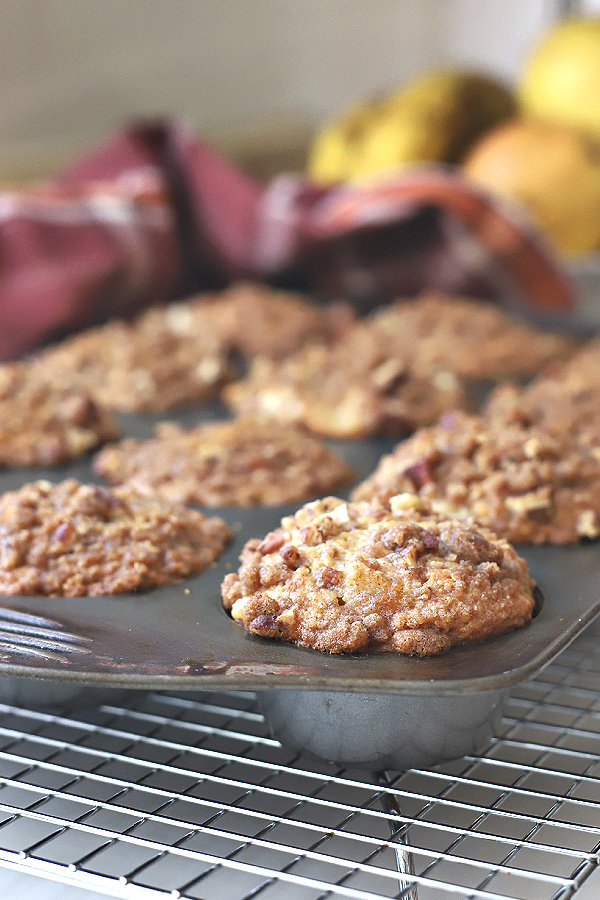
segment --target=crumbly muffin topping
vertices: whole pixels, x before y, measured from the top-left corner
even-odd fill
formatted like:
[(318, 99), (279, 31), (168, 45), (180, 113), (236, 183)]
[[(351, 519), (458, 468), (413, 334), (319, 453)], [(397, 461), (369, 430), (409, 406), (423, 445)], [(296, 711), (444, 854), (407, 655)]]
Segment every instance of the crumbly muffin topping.
[(524, 562), (509, 544), (485, 529), (476, 529), (435, 516), (413, 494), (396, 497), (387, 509), (371, 503), (346, 503), (332, 496), (306, 505), (262, 540), (250, 540), (243, 550), (239, 572), (227, 574), (222, 586), (223, 604), (249, 632), (335, 653), (374, 651), (397, 652), (424, 656), (438, 654), (457, 644), (487, 639), (526, 624), (534, 610), (533, 585)]
[(600, 336), (587, 341), (580, 350), (569, 359), (565, 367), (566, 375), (578, 375), (583, 379), (596, 386), (600, 386)]
[(491, 422), (510, 421), (526, 425), (536, 425), (554, 433), (569, 433), (591, 446), (600, 444), (600, 339), (589, 342), (567, 362), (547, 367), (542, 374), (527, 386), (502, 385), (492, 393), (484, 410), (485, 417)]
[(587, 447), (567, 434), (552, 433), (536, 426), (527, 427), (504, 421), (496, 425), (478, 417), (452, 412), (443, 416), (436, 427), (421, 430), (399, 445), (392, 454), (383, 458), (374, 473), (355, 489), (352, 498), (357, 500), (376, 499), (385, 502), (400, 492), (416, 493), (440, 515), (480, 523), (512, 542), (546, 543), (566, 543), (600, 535), (600, 448)]
[(95, 472), (113, 483), (127, 482), (130, 487), (145, 494), (153, 494), (172, 500), (212, 506), (246, 506), (254, 504), (271, 505), (303, 499), (330, 491), (349, 483), (353, 476), (353, 469), (322, 442), (289, 425), (246, 417), (239, 420), (202, 424), (190, 430), (173, 423), (161, 423), (155, 430), (155, 438), (144, 441), (128, 439), (115, 446), (105, 447), (96, 458), (94, 465)]
[(318, 341), (331, 342), (343, 335), (353, 322), (353, 313), (349, 304), (339, 303), (330, 306), (313, 304), (302, 294), (274, 289), (253, 282), (240, 282), (232, 286), (218, 296), (217, 304), (221, 307), (228, 346), (247, 357), (263, 356), (272, 359), (283, 359), (307, 344)]
[(111, 417), (95, 400), (86, 386), (66, 372), (50, 373), (41, 365), (20, 362), (0, 365), (0, 466), (44, 466), (55, 465), (79, 456), (108, 440), (113, 440), (118, 434)]
[(525, 388), (510, 384), (502, 384), (491, 394), (483, 411), (486, 420), (499, 428), (502, 422), (528, 427), (533, 426), (541, 428), (550, 434), (568, 435), (587, 445), (600, 446), (600, 384), (596, 385), (577, 373), (565, 373), (559, 377), (545, 376), (537, 379)]
[(418, 363), (426, 369), (446, 368), (463, 377), (477, 379), (494, 379), (505, 376), (534, 374), (549, 362), (564, 358), (577, 346), (574, 340), (565, 336), (549, 333), (509, 318), (496, 306), (490, 303), (432, 293), (413, 300), (401, 301), (381, 309), (372, 316), (372, 323), (386, 341), (406, 351), (414, 352)]
[(227, 387), (223, 395), (230, 407), (240, 414), (254, 414), (303, 425), (311, 431), (325, 436), (351, 438), (380, 433), (400, 434), (436, 420), (443, 411), (465, 404), (464, 390), (456, 378), (450, 371), (416, 372), (408, 354), (396, 355), (369, 323), (357, 323), (332, 348), (323, 344), (311, 345), (280, 363), (261, 357), (255, 360), (247, 378)]
[(127, 488), (108, 488), (82, 484), (71, 479), (55, 485), (45, 481), (37, 481), (0, 497), (0, 590), (3, 594), (62, 597), (108, 594), (133, 591), (179, 581), (190, 575), (203, 571), (219, 555), (230, 536), (230, 531), (224, 522), (217, 518), (208, 519), (198, 511), (140, 496)]
[(222, 384), (231, 374), (226, 354), (214, 330), (209, 306), (205, 305), (196, 313), (194, 331), (184, 330), (179, 312), (175, 306), (150, 309), (132, 323), (116, 321), (85, 331), (68, 339), (41, 354), (42, 363), (49, 372), (68, 371), (76, 372), (91, 393), (107, 408), (125, 411), (164, 410), (182, 404), (208, 399), (217, 395)]
[(239, 283), (222, 292), (195, 295), (182, 301), (147, 310), (130, 323), (116, 320), (71, 337), (41, 354), (47, 368), (77, 372), (89, 389), (106, 407), (127, 411), (162, 410), (215, 397), (224, 383), (234, 376), (230, 353), (251, 357), (260, 353), (269, 358), (282, 358), (314, 339), (333, 340), (349, 326), (353, 316), (346, 304), (323, 307), (312, 304), (304, 296), (249, 283)]

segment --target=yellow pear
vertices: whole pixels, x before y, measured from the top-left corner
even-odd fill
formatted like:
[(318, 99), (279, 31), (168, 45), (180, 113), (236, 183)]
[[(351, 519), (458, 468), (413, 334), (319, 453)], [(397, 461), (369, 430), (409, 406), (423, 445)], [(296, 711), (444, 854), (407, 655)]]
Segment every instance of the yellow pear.
[(498, 126), (480, 138), (464, 162), (464, 170), (468, 177), (502, 196), (514, 199), (523, 204), (560, 250), (571, 256), (585, 254), (600, 247), (600, 144), (572, 129), (538, 120), (515, 119)]
[(446, 161), (448, 148), (447, 123), (442, 109), (416, 110), (414, 115), (408, 115), (402, 107), (389, 108), (387, 114), (371, 124), (355, 152), (350, 174), (352, 178), (357, 179), (377, 175), (389, 169), (418, 162), (431, 161)]
[(508, 88), (490, 75), (468, 70), (442, 70), (423, 75), (410, 82), (390, 98), (390, 106), (418, 127), (423, 122), (430, 131), (435, 127), (442, 128), (445, 145), (443, 160), (452, 163), (457, 162), (477, 136), (503, 119), (515, 114), (516, 104), (513, 94)]
[(348, 180), (353, 175), (356, 159), (361, 150), (364, 136), (370, 125), (378, 116), (378, 102), (364, 102), (350, 107), (337, 120), (325, 124), (317, 133), (313, 139), (308, 158), (307, 169), (309, 176), (320, 183), (328, 183), (340, 180)]
[(477, 73), (461, 71), (442, 71), (423, 74), (381, 101), (358, 104), (338, 119), (325, 126), (315, 137), (309, 157), (308, 172), (316, 180), (329, 181), (374, 175), (391, 167), (422, 161), (456, 162), (476, 136), (495, 123), (513, 113), (515, 106), (512, 94), (494, 79)]
[(547, 31), (533, 51), (525, 67), (518, 90), (520, 107), (525, 115), (534, 116), (580, 129), (600, 139), (600, 18), (573, 17), (562, 21)]

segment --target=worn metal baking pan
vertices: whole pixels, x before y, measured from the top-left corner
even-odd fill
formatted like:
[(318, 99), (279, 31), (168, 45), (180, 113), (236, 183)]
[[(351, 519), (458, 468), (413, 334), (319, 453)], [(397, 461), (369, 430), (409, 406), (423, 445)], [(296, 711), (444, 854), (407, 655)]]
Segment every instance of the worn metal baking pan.
[[(0, 606), (10, 610), (0, 622), (0, 675), (21, 679), (47, 679), (77, 691), (83, 687), (199, 690), (219, 688), (260, 689), (263, 707), (275, 735), (289, 745), (324, 758), (368, 767), (425, 765), (439, 759), (478, 751), (493, 732), (507, 691), (549, 662), (600, 612), (600, 544), (591, 543), (570, 547), (520, 547), (546, 599), (528, 627), (486, 643), (458, 648), (441, 657), (418, 659), (389, 654), (362, 656), (329, 655), (249, 635), (222, 610), (219, 587), (225, 573), (236, 567), (242, 546), (249, 537), (264, 535), (298, 504), (284, 507), (216, 510), (234, 529), (234, 538), (218, 562), (206, 572), (183, 583), (138, 594), (66, 599), (0, 597)], [(358, 480), (366, 475), (395, 441), (377, 439), (334, 443), (337, 448), (356, 467)], [(50, 470), (8, 470), (0, 476), (0, 492), (41, 476), (56, 481), (68, 476), (93, 481), (89, 460)], [(127, 416), (122, 423), (129, 434), (149, 435), (156, 416)], [(177, 416), (188, 423), (208, 416), (194, 411)], [(20, 634), (24, 628), (30, 633), (24, 642)]]

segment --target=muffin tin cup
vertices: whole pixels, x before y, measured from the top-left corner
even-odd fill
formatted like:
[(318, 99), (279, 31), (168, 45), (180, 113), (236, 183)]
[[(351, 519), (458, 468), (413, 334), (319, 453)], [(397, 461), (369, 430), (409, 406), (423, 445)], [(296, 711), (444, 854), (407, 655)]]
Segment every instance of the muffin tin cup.
[(331, 691), (261, 691), (258, 695), (260, 705), (273, 736), (285, 746), (300, 753), (344, 766), (374, 769), (424, 767), (443, 760), (482, 752), (498, 730), (508, 690), (499, 689), (434, 696), (338, 693)]

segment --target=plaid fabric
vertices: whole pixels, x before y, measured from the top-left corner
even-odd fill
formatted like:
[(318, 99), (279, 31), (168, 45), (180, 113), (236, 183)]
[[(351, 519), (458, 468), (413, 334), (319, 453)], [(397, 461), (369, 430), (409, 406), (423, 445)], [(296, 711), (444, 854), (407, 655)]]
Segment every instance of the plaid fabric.
[(429, 167), (361, 185), (335, 185), (323, 190), (296, 176), (283, 176), (266, 185), (257, 183), (179, 125), (167, 122), (130, 126), (48, 184), (0, 192), (0, 359), (8, 359), (66, 332), (118, 316), (128, 316), (144, 306), (167, 301), (193, 291), (219, 287), (240, 276), (268, 280), (294, 271), (319, 292), (350, 295), (361, 306), (433, 288), (496, 298), (508, 303), (529, 305), (541, 311), (567, 311), (573, 304), (572, 288), (550, 249), (520, 215), (468, 186), (455, 172)]

